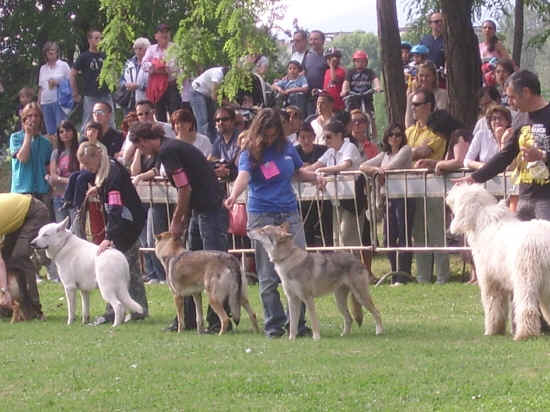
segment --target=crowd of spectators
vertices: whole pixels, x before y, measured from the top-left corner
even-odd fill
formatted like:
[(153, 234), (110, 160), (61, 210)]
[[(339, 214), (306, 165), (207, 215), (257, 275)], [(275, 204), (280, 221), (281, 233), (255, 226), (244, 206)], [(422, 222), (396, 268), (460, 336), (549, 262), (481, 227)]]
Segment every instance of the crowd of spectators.
[[(371, 244), (369, 221), (366, 214), (365, 181), (355, 178), (356, 200), (303, 202), (300, 209), (290, 181), (294, 178), (325, 186), (324, 176), (350, 170), (361, 170), (383, 185), (386, 172), (392, 169), (427, 169), (439, 175), (465, 167), (478, 170), (464, 181), (484, 182), (507, 167), (516, 171), (520, 192), (520, 207), (533, 209), (533, 216), (550, 219), (548, 164), (550, 107), (540, 94), (540, 85), (535, 74), (517, 69), (496, 36), (494, 22), (484, 21), (485, 40), (480, 45), (481, 57), (495, 58), (495, 85), (486, 85), (478, 97), (481, 115), (472, 132), (448, 113), (449, 97), (441, 74), (445, 65), (441, 13), (433, 13), (429, 19), (431, 31), (418, 45), (402, 44), (402, 59), (407, 91), (405, 125), (392, 124), (384, 131), (380, 147), (375, 136), (373, 98), (364, 92), (381, 89), (377, 74), (368, 67), (368, 55), (359, 49), (353, 55), (353, 69), (341, 67), (339, 49), (324, 49), (325, 35), (320, 31), (297, 31), (293, 38), (294, 49), (285, 73), (272, 87), (287, 99), (285, 108), (247, 108), (257, 114), (248, 120), (236, 102), (217, 103), (217, 91), (229, 68), (213, 67), (179, 87), (176, 81), (178, 66), (164, 55), (171, 42), (170, 27), (158, 25), (153, 46), (147, 38), (138, 38), (133, 45), (135, 54), (125, 65), (115, 102), (107, 89), (99, 86), (98, 78), (105, 55), (97, 49), (102, 33), (92, 28), (88, 35), (89, 49), (80, 55), (71, 68), (59, 59), (57, 44), (48, 41), (44, 47), (45, 64), (40, 68), (37, 104), (28, 88), (20, 92), (22, 130), (13, 133), (9, 141), (12, 160), (12, 192), (33, 197), (30, 208), (26, 197), (0, 198), (10, 208), (24, 203), (30, 214), (44, 204), (50, 208), (52, 221), (70, 217), (75, 233), (85, 236), (81, 229), (83, 216), (88, 216), (92, 238), (101, 248), (114, 247), (124, 252), (131, 264), (130, 295), (147, 309), (144, 283), (165, 282), (166, 271), (153, 254), (144, 253), (144, 274), (138, 265), (138, 246), (153, 248), (155, 235), (167, 230), (177, 237), (186, 235), (190, 250), (228, 250), (229, 211), (247, 190), (247, 228), (287, 222), (299, 246), (354, 246)], [(445, 211), (442, 198), (388, 199), (384, 227), (385, 244), (392, 247), (417, 246), (443, 246)], [(276, 337), (283, 335), (286, 318), (277, 292), (278, 278), (261, 244), (255, 244), (255, 265), (250, 261), (247, 270), (257, 272), (264, 311), (266, 336)], [(448, 253), (423, 253), (416, 255), (416, 279), (421, 282), (447, 283), (450, 277)], [(163, 176), (177, 189), (177, 203), (170, 206), (141, 202), (135, 186)], [(84, 101), (80, 135), (58, 103), (59, 89), (64, 82), (70, 84), (74, 101)], [(396, 285), (411, 280), (412, 253), (388, 254)], [(42, 316), (31, 268), (24, 264), (25, 283), (37, 316)], [(259, 54), (242, 58), (258, 74), (264, 73), (269, 61)], [(196, 329), (193, 301), (185, 300), (184, 328)], [(216, 315), (209, 309), (209, 329), (215, 333), (220, 326)], [(113, 321), (112, 308), (108, 308), (95, 324)], [(119, 129), (114, 125), (117, 105), (125, 116)], [(9, 265), (25, 248), (4, 255)], [(309, 333), (302, 315), (299, 334)], [(77, 84), (77, 76), (82, 76), (82, 99)], [(0, 227), (0, 233), (10, 234), (13, 228)], [(370, 270), (369, 254), (362, 256)], [(168, 329), (177, 330), (177, 318)], [(147, 311), (135, 319), (148, 317)]]

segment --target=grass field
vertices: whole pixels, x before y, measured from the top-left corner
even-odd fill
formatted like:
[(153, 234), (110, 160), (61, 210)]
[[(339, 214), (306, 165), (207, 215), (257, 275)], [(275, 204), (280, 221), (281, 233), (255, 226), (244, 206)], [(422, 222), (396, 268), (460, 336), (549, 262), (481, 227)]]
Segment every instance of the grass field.
[[(237, 331), (222, 337), (185, 332), (180, 335), (161, 331), (175, 313), (167, 285), (147, 285), (151, 317), (143, 322), (124, 325), (116, 330), (106, 326), (66, 325), (66, 305), (60, 284), (45, 282), (40, 285), (41, 297), (47, 320), (10, 325), (5, 319), (0, 322), (3, 347), (0, 354), (1, 374), (1, 409), (7, 411), (192, 411), (261, 410), (265, 411), (448, 410), (549, 410), (550, 356), (547, 336), (516, 344), (509, 336), (485, 337), (478, 287), (455, 282), (445, 285), (408, 285), (395, 288), (384, 285), (372, 289), (373, 298), (382, 315), (386, 334), (375, 337), (373, 318), (367, 313), (363, 328), (354, 327), (349, 337), (339, 337), (342, 321), (331, 296), (317, 300), (321, 323), (321, 341), (315, 342), (309, 337), (290, 342), (285, 339), (271, 340), (253, 333), (246, 314)], [(92, 316), (102, 313), (103, 303), (97, 290), (92, 297)], [(249, 293), (255, 311), (262, 317), (257, 286), (252, 286)], [(379, 276), (387, 263), (380, 256), (375, 263), (375, 273)]]

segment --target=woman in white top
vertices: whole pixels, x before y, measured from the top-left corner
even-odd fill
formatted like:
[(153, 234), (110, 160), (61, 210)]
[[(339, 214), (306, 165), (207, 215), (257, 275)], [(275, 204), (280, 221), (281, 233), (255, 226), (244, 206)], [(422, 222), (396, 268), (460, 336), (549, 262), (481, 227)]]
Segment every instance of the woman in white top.
[[(316, 171), (322, 173), (336, 173), (347, 170), (358, 170), (361, 161), (361, 157), (358, 148), (346, 138), (344, 138), (345, 128), (343, 124), (336, 120), (332, 120), (323, 127), (323, 132), (327, 143), (328, 149), (316, 162), (311, 165), (306, 167), (306, 170)], [(355, 246), (360, 245), (361, 228), (363, 227), (365, 216), (361, 210), (357, 212), (359, 220), (359, 227), (357, 227), (357, 220), (355, 214), (354, 199), (346, 199), (338, 203), (333, 209), (333, 226), (334, 230), (333, 237), (335, 246)], [(340, 217), (340, 222), (338, 222), (338, 213)]]
[[(377, 175), (383, 177), (386, 170), (395, 169), (412, 169), (412, 150), (407, 144), (407, 140), (403, 128), (397, 124), (392, 124), (385, 132), (383, 138), (383, 151), (373, 158), (368, 160), (361, 164), (360, 169), (372, 176)], [(403, 247), (411, 245), (411, 237), (415, 203), (409, 199), (407, 202), (405, 198), (392, 198), (388, 200), (388, 212), (385, 216), (384, 229), (384, 245), (392, 247)], [(406, 283), (411, 272), (412, 254), (403, 252), (399, 257), (399, 263), (397, 265), (396, 252), (389, 252), (388, 256), (391, 266), (392, 272), (405, 272), (401, 274), (395, 274), (392, 278), (392, 284)]]
[(513, 135), (512, 120), (512, 114), (506, 107), (498, 105), (493, 105), (488, 110), (485, 118), (488, 125), (489, 133), (476, 133), (474, 136), (464, 160), (464, 166), (468, 168), (476, 170), (480, 168), (497, 153), (500, 151), (505, 141)]
[(206, 158), (212, 154), (212, 145), (208, 137), (196, 131), (196, 121), (192, 112), (185, 109), (177, 109), (171, 116), (171, 120), (172, 126), (176, 134), (176, 138), (192, 145), (199, 149)]
[(59, 53), (59, 49), (56, 43), (48, 41), (43, 48), (43, 55), (46, 63), (40, 67), (38, 86), (38, 100), (40, 104), (44, 119), (47, 134), (54, 138), (58, 127), (62, 120), (66, 120), (67, 116), (58, 103), (58, 86), (61, 81), (69, 79), (70, 69), (67, 63), (58, 59)]

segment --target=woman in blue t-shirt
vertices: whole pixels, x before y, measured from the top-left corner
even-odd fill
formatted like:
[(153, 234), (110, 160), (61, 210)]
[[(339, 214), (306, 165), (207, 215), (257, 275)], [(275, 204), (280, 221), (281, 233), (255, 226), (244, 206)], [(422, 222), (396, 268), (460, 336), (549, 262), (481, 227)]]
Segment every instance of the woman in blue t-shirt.
[[(231, 194), (225, 201), (225, 205), (229, 210), (248, 185), (248, 199), (247, 206), (248, 218), (247, 229), (249, 230), (270, 224), (277, 225), (287, 222), (298, 246), (305, 247), (305, 239), (303, 225), (296, 197), (290, 182), (294, 176), (303, 181), (314, 182), (321, 188), (325, 182), (322, 177), (303, 169), (303, 163), (293, 145), (287, 141), (283, 130), (279, 113), (272, 109), (267, 108), (261, 110), (254, 119), (248, 132), (248, 143), (239, 160), (239, 172)], [(260, 291), (264, 312), (264, 328), (266, 336), (275, 338), (284, 335), (287, 319), (277, 289), (280, 280), (266, 252), (259, 242), (255, 242), (255, 255)], [(303, 304), (298, 329), (298, 336), (308, 333), (304, 317), (305, 308)]]

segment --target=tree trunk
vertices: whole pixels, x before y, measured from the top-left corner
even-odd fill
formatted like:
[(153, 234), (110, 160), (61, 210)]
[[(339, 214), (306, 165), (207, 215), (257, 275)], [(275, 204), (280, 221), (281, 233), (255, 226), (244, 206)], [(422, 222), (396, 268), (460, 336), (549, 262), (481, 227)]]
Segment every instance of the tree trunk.
[(514, 31), (513, 52), (512, 57), (518, 66), (521, 66), (521, 57), (523, 41), (524, 25), (524, 0), (516, 0), (515, 3)]
[(465, 127), (472, 130), (478, 118), (478, 109), (477, 98), (481, 83), (481, 61), (480, 57), (478, 39), (474, 32), (471, 19), (473, 0), (441, 0), (441, 10), (443, 14), (445, 27), (444, 31), (446, 60), (448, 77), (449, 110), (452, 115), (464, 123)]
[(381, 58), (388, 119), (389, 124), (395, 123), (404, 125), (405, 112), (406, 106), (406, 90), (401, 57), (399, 26), (398, 23), (395, 0), (377, 0), (378, 33), (381, 49)]

